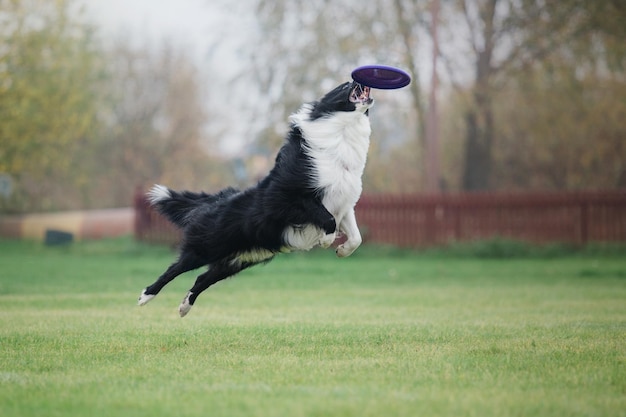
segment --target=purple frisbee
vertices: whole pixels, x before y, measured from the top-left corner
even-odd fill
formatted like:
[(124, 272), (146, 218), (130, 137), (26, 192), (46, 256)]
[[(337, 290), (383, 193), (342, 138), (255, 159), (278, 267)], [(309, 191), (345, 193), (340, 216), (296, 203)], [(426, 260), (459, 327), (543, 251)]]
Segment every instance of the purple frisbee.
[(363, 85), (378, 89), (398, 89), (407, 86), (411, 81), (410, 75), (401, 69), (389, 66), (381, 65), (365, 65), (357, 68), (351, 73), (353, 80)]

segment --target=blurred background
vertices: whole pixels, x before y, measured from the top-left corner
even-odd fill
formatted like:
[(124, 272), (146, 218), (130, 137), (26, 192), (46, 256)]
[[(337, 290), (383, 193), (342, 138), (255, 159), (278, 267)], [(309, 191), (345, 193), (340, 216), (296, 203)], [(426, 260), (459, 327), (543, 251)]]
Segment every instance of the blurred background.
[(269, 170), (287, 129), (287, 115), (349, 78), (353, 68), (374, 63), (403, 67), (413, 75), (413, 83), (405, 89), (373, 92), (377, 102), (371, 113), (373, 133), (363, 192), (405, 194), (468, 191), (518, 191), (613, 190), (626, 187), (626, 3), (621, 0), (588, 1), (584, 0), (370, 0), (366, 1), (210, 0), (0, 0), (0, 213), (7, 214), (131, 206), (136, 188), (162, 182), (171, 187), (213, 191), (230, 184), (251, 185)]

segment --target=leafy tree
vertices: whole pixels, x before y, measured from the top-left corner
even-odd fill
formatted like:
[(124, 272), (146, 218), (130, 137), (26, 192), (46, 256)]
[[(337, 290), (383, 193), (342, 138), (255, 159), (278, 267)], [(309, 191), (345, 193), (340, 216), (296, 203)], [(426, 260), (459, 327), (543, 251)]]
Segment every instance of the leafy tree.
[(82, 14), (71, 0), (51, 2), (40, 0), (0, 0), (0, 173), (9, 173), (16, 181), (16, 190), (10, 199), (0, 199), (0, 211), (31, 211), (128, 206), (137, 186), (163, 182), (173, 187), (218, 188), (229, 176), (227, 163), (206, 153), (215, 134), (209, 127), (202, 77), (190, 58), (172, 45), (164, 44), (158, 49), (145, 44), (134, 48), (126, 39), (106, 48), (97, 42), (96, 33), (82, 21)]
[(626, 8), (618, 2), (573, 2), (581, 10), (576, 25), (579, 29), (577, 36), (555, 48), (550, 55), (538, 62), (533, 62), (512, 73), (506, 88), (496, 93), (495, 100), (499, 105), (496, 112), (500, 125), (494, 156), (494, 188), (512, 186), (518, 188), (565, 189), (625, 187), (626, 183), (626, 149), (624, 139), (626, 132), (623, 122), (626, 112), (626, 85), (625, 80), (626, 46), (623, 42), (624, 26), (626, 22)]
[(78, 19), (70, 1), (20, 0), (1, 0), (0, 5), (0, 172), (9, 173), (17, 182), (16, 192), (10, 201), (0, 200), (0, 207), (14, 210), (34, 208), (33, 200), (37, 199), (41, 208), (47, 208), (50, 196), (47, 191), (39, 187), (39, 183), (51, 177), (64, 175), (68, 178), (74, 162), (70, 157), (73, 149), (82, 142), (90, 140), (97, 125), (97, 98), (94, 87), (100, 77), (98, 56), (91, 30)]
[[(452, 16), (457, 13), (465, 24), (465, 32), (455, 30), (457, 40), (467, 35), (469, 63), (474, 69), (469, 92), (459, 79), (466, 73), (462, 62), (453, 62), (452, 57), (459, 54), (451, 48), (444, 52), (452, 77), (457, 83), (457, 91), (466, 94), (465, 130), (464, 170), (462, 176), (462, 186), (466, 191), (492, 188), (502, 178), (494, 175), (494, 155), (498, 132), (494, 111), (498, 92), (510, 88), (510, 82), (516, 77), (545, 63), (556, 63), (566, 71), (573, 72), (582, 70), (580, 62), (597, 54), (597, 48), (591, 38), (599, 33), (597, 29), (604, 27), (608, 33), (618, 33), (624, 25), (617, 24), (614, 16), (607, 21), (606, 26), (597, 24), (613, 10), (620, 9), (619, 2), (588, 2), (581, 0), (569, 0), (557, 2), (505, 0), (483, 0), (474, 2), (459, 0), (455, 8), (447, 12)], [(550, 115), (559, 110), (557, 103), (551, 100), (553, 108), (542, 107)], [(607, 46), (605, 42), (596, 37), (595, 41)], [(501, 97), (502, 104), (506, 104), (506, 98)]]

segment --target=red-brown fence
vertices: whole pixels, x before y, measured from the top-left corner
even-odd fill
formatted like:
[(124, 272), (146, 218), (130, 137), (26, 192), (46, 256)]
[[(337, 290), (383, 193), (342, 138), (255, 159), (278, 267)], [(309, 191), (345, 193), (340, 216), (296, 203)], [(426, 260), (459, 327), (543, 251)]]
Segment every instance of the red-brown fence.
[[(564, 243), (585, 244), (589, 242), (626, 242), (626, 191), (609, 191), (603, 192), (515, 193), (473, 193), (426, 195), (401, 195), (375, 194), (363, 195), (356, 208), (357, 219), (366, 242), (389, 244), (404, 247), (423, 247), (447, 244), (451, 242), (475, 240), (499, 237), (538, 243), (560, 242)], [(135, 199), (136, 215), (136, 237), (145, 241), (174, 244), (180, 239), (180, 232), (150, 208), (142, 194), (138, 193)]]
[(401, 246), (420, 247), (446, 244), (455, 241), (465, 241), (500, 237), (537, 243), (557, 242), (583, 244), (590, 242), (607, 242), (626, 241), (626, 192), (570, 192), (564, 193), (523, 193), (513, 194), (491, 193), (446, 194), (423, 196), (363, 195), (357, 207), (357, 219), (369, 241)]
[(176, 245), (180, 240), (182, 236), (181, 232), (163, 216), (151, 207), (144, 192), (139, 188), (135, 193), (134, 199), (135, 217), (134, 233), (137, 240), (153, 243)]

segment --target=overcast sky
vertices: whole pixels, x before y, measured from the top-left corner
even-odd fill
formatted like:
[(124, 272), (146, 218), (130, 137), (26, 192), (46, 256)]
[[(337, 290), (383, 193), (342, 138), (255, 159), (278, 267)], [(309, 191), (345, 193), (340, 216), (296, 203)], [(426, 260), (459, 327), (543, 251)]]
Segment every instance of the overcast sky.
[[(87, 18), (99, 27), (101, 34), (106, 38), (124, 36), (129, 38), (129, 42), (141, 45), (148, 41), (156, 45), (165, 40), (169, 41), (178, 47), (189, 50), (196, 61), (201, 72), (210, 77), (211, 83), (210, 87), (214, 94), (227, 96), (228, 92), (220, 91), (220, 87), (227, 84), (223, 81), (233, 79), (245, 64), (237, 55), (237, 49), (246, 38), (246, 32), (252, 30), (255, 20), (249, 0), (232, 1), (228, 0), (82, 0)], [(239, 153), (241, 144), (236, 139), (228, 139), (228, 135), (237, 138), (244, 134), (235, 128), (239, 123), (225, 119), (229, 127), (225, 133), (226, 137), (222, 144), (222, 151), (228, 154)], [(209, 50), (214, 48), (210, 56)]]
[(198, 45), (210, 32), (211, 11), (209, 6), (210, 2), (202, 0), (83, 0), (88, 16), (103, 29), (105, 35), (114, 34), (129, 30), (132, 35), (155, 39), (172, 38)]
[[(245, 6), (251, 2), (247, 0), (230, 1), (224, 0), (82, 0), (89, 19), (99, 26), (104, 35), (110, 37), (122, 35), (130, 37), (129, 41), (140, 42), (147, 40), (157, 43), (167, 39), (175, 44), (189, 49), (200, 65), (210, 67), (219, 71), (225, 71), (236, 63), (236, 42), (244, 38), (238, 35), (249, 29), (254, 18), (251, 8)], [(217, 43), (220, 48), (214, 52), (214, 59), (209, 63), (207, 59), (209, 48)]]

